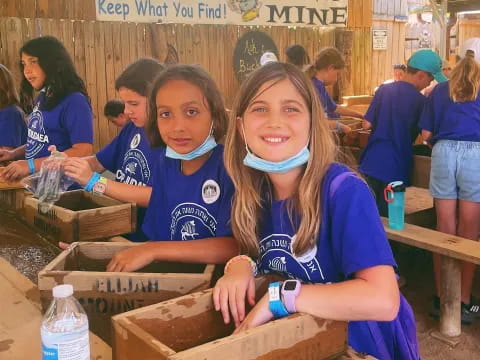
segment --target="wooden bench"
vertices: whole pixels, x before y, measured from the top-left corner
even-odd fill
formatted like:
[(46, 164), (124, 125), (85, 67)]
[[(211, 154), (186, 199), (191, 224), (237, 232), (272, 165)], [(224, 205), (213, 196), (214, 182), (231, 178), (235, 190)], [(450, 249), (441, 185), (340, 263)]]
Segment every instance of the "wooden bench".
[(405, 222), (411, 224), (424, 227), (431, 228), (435, 227), (436, 219), (434, 205), (432, 197), (427, 189), (412, 186), (406, 189), (405, 198)]
[(439, 333), (432, 333), (433, 336), (454, 345), (458, 344), (461, 331), (461, 262), (465, 261), (480, 265), (480, 243), (475, 241), (409, 224), (405, 224), (404, 230), (393, 230), (388, 227), (388, 219), (382, 218), (385, 230), (389, 239), (395, 241), (426, 250), (442, 255), (441, 270), (441, 274), (442, 282), (440, 291), (441, 297)]

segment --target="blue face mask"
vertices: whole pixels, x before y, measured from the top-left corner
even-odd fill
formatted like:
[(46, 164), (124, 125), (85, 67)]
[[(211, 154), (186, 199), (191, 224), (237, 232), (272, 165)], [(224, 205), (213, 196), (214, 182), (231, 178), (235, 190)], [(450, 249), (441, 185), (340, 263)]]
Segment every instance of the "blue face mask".
[(251, 153), (246, 142), (245, 133), (242, 124), (242, 130), (243, 130), (247, 153), (244, 159), (243, 163), (247, 166), (264, 172), (271, 173), (285, 173), (289, 171), (305, 164), (308, 160), (310, 156), (310, 153), (308, 148), (308, 144), (300, 150), (300, 152), (288, 159), (279, 162), (275, 162), (269, 161), (262, 159)]
[(209, 135), (206, 139), (201, 145), (189, 153), (183, 154), (178, 153), (168, 146), (167, 145), (166, 152), (166, 157), (174, 159), (185, 160), (192, 160), (201, 156), (207, 153), (213, 149), (217, 146), (217, 144), (213, 135), (213, 122), (212, 124)]

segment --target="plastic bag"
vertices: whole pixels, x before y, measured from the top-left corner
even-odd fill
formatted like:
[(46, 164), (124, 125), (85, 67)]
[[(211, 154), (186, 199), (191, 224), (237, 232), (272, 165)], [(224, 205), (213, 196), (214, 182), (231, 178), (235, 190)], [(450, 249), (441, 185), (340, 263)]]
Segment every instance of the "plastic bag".
[(44, 213), (51, 209), (55, 202), (59, 200), (60, 196), (76, 181), (64, 174), (63, 164), (67, 156), (60, 152), (54, 150), (48, 158), (43, 161), (40, 171), (25, 178), (21, 182), (25, 188), (33, 193), (33, 196), (39, 200), (39, 210)]

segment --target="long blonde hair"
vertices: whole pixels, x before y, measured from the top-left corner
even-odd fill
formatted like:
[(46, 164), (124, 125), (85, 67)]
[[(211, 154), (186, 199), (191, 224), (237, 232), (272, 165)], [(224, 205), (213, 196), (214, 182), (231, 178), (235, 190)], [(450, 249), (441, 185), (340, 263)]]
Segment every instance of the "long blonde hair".
[(471, 55), (468, 55), (458, 63), (452, 71), (450, 77), (449, 86), (450, 98), (455, 102), (461, 102), (474, 101), (478, 96), (480, 89), (480, 66)]
[[(235, 186), (231, 220), (234, 235), (239, 242), (241, 251), (257, 257), (259, 253), (258, 239), (263, 205), (268, 198), (268, 190), (272, 193), (267, 174), (242, 165), (246, 152), (245, 143), (240, 131), (240, 123), (248, 106), (258, 95), (258, 91), (265, 83), (272, 82), (274, 87), (276, 82), (287, 79), (293, 84), (305, 101), (311, 117), (310, 152), (310, 158), (304, 169), (297, 191), (288, 201), (288, 207), (291, 221), (296, 233), (296, 239), (293, 250), (294, 254), (299, 255), (314, 247), (319, 233), (321, 222), (321, 189), (323, 177), (330, 165), (335, 159), (336, 147), (321, 105), (312, 83), (301, 70), (291, 64), (275, 62), (266, 65), (258, 69), (249, 76), (242, 85), (237, 95), (232, 111), (226, 138), (224, 158), (225, 166)], [(301, 219), (299, 223), (291, 220), (293, 212)]]

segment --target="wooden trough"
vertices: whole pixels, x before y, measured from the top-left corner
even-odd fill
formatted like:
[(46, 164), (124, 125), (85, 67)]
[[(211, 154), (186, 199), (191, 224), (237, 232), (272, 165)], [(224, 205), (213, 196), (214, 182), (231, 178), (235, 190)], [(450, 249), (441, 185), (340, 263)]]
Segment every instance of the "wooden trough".
[[(220, 312), (214, 310), (211, 289), (122, 314), (113, 317), (114, 335), (113, 353), (116, 360), (152, 359), (163, 360), (216, 360), (220, 359), (239, 360), (253, 359), (274, 360), (316, 360), (336, 358), (347, 351), (347, 323), (320, 319), (306, 314), (295, 314), (277, 321), (273, 321), (240, 334), (231, 335), (234, 329), (232, 325), (225, 325)], [(268, 278), (257, 279), (257, 296), (262, 296), (268, 288)]]
[[(18, 182), (10, 183), (4, 182), (0, 176), (0, 208), (4, 210), (19, 211), (23, 208), (25, 195), (30, 194), (25, 191), (24, 187)], [(0, 167), (0, 175), (2, 172), (4, 167)]]
[(111, 332), (111, 316), (116, 314), (177, 297), (193, 292), (210, 288), (214, 266), (201, 264), (163, 263), (154, 263), (136, 272), (130, 272), (114, 273), (105, 271), (107, 264), (117, 252), (141, 244), (117, 242), (83, 242), (74, 244), (64, 251), (41, 271), (38, 275), (38, 284), (44, 309), (50, 302), (52, 298), (52, 287), (61, 284), (72, 284), (74, 288), (74, 294), (87, 312), (90, 323), (90, 329), (103, 339), (109, 343)]
[(95, 195), (82, 190), (76, 190), (64, 193), (51, 209), (45, 212), (41, 210), (39, 200), (32, 197), (26, 198), (24, 209), (26, 222), (46, 237), (55, 241), (72, 242), (106, 238), (117, 235), (136, 231), (136, 204), (124, 203), (105, 196)]

